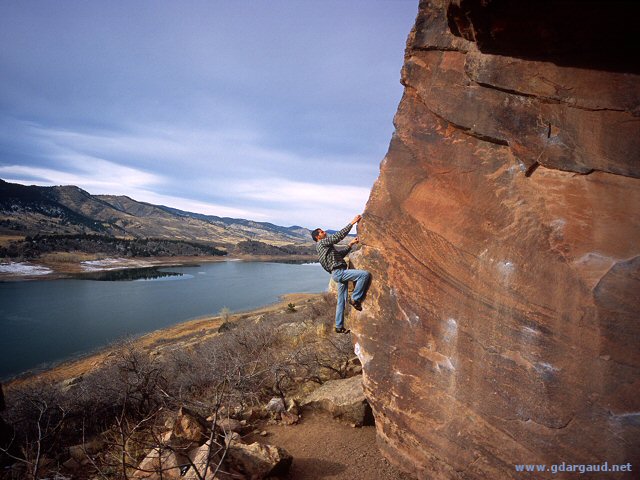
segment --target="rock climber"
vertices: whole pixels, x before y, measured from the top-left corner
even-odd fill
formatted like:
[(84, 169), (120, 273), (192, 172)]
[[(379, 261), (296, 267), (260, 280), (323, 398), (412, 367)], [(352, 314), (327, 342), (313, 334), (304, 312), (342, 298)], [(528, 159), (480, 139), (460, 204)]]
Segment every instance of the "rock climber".
[(349, 269), (344, 258), (359, 241), (358, 236), (350, 241), (347, 248), (339, 250), (335, 248), (336, 244), (346, 237), (351, 230), (361, 219), (361, 215), (357, 215), (349, 224), (339, 231), (330, 235), (320, 228), (313, 230), (311, 234), (313, 240), (317, 243), (316, 248), (322, 267), (330, 274), (338, 286), (337, 303), (335, 319), (335, 333), (349, 333), (350, 330), (344, 328), (344, 310), (348, 295), (348, 281), (355, 281), (355, 287), (351, 297), (347, 301), (357, 310), (362, 310), (361, 303), (366, 293), (371, 275), (368, 271), (353, 269)]

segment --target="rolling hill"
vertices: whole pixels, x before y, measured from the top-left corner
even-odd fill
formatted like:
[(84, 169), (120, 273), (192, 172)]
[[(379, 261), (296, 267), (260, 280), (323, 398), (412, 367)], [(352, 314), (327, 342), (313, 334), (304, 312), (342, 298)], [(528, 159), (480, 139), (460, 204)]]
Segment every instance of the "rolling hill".
[(0, 235), (65, 235), (92, 234), (123, 238), (149, 238), (186, 241), (225, 246), (233, 246), (246, 240), (259, 241), (275, 246), (292, 245), (308, 245), (312, 243), (308, 230), (298, 226), (285, 227), (263, 222), (200, 214), (137, 201), (127, 196), (103, 195), (93, 195), (75, 186), (61, 186), (45, 187), (20, 185), (0, 180)]

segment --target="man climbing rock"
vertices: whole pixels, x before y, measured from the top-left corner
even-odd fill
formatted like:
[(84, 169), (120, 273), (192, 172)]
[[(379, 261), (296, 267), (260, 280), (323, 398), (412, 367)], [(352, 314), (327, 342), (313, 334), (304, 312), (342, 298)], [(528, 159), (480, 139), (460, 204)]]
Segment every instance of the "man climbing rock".
[(349, 242), (347, 249), (337, 250), (334, 245), (346, 237), (354, 225), (361, 221), (361, 215), (357, 215), (348, 225), (341, 230), (331, 235), (319, 228), (312, 231), (311, 236), (317, 244), (316, 247), (321, 265), (330, 274), (338, 286), (337, 303), (335, 321), (335, 333), (346, 333), (350, 331), (344, 328), (344, 310), (348, 295), (348, 281), (355, 281), (355, 286), (352, 296), (347, 301), (357, 310), (362, 310), (361, 302), (366, 292), (370, 278), (370, 273), (363, 270), (349, 269), (344, 258), (359, 241), (357, 237)]

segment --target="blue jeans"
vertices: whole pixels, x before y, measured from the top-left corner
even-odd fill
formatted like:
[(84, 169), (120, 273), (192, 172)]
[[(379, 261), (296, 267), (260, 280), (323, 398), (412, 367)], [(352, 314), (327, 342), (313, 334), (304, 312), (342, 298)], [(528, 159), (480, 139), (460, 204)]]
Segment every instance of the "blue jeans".
[(336, 269), (331, 274), (333, 279), (338, 285), (337, 305), (335, 318), (336, 328), (340, 328), (344, 327), (344, 310), (348, 295), (348, 281), (355, 281), (355, 287), (352, 296), (353, 301), (360, 301), (365, 295), (371, 275), (368, 271), (352, 269)]

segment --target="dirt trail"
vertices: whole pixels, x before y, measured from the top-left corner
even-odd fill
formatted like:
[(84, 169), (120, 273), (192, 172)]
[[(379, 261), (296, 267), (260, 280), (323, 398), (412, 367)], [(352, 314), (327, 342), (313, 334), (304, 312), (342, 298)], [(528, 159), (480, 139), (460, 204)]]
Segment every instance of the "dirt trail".
[(245, 439), (250, 442), (255, 441), (276, 445), (284, 448), (293, 456), (294, 460), (286, 480), (306, 480), (325, 479), (348, 480), (412, 480), (411, 476), (403, 473), (391, 465), (380, 453), (376, 445), (375, 426), (356, 428), (338, 422), (322, 414), (305, 412), (300, 423), (294, 426), (270, 425), (263, 427), (269, 434), (265, 437), (256, 436)]

